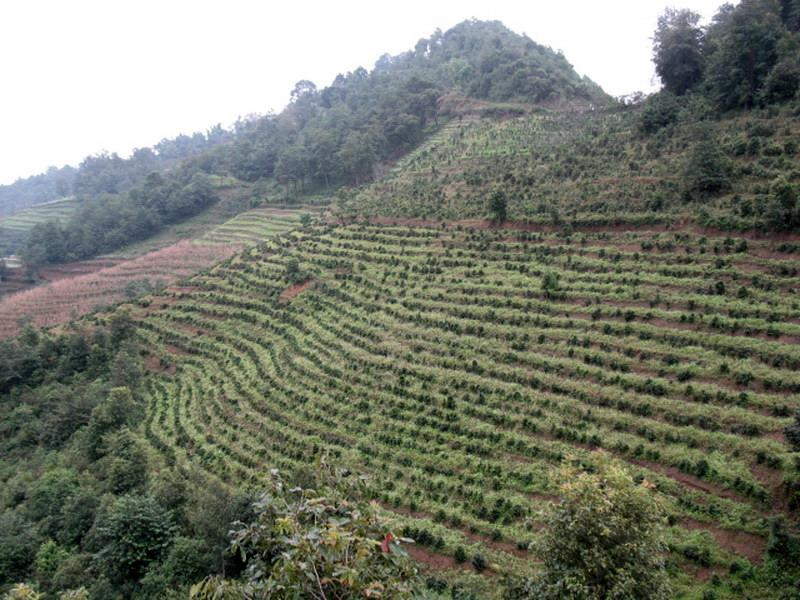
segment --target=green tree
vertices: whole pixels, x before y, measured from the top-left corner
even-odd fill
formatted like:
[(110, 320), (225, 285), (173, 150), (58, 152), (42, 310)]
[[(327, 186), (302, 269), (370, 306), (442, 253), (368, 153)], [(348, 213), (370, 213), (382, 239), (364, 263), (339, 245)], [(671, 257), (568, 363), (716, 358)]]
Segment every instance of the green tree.
[(364, 180), (371, 177), (373, 168), (378, 157), (374, 137), (364, 132), (352, 131), (346, 138), (338, 152), (337, 157), (344, 176), (358, 185)]
[(507, 217), (507, 200), (506, 193), (502, 190), (497, 190), (492, 193), (489, 206), (494, 222), (501, 223), (505, 221)]
[(794, 452), (800, 452), (800, 408), (795, 413), (794, 422), (785, 428), (784, 432), (787, 439)]
[(138, 579), (144, 572), (147, 565), (152, 561), (164, 555), (171, 542), (174, 531), (174, 526), (169, 513), (148, 496), (129, 495), (117, 498), (108, 506), (101, 510), (94, 525), (94, 544), (99, 548), (96, 557), (109, 577), (117, 581)]
[(780, 18), (778, 3), (774, 0), (744, 0), (734, 8), (723, 6), (707, 34), (709, 59), (708, 68), (708, 80), (712, 98), (721, 109), (727, 110), (754, 106), (759, 101), (767, 78), (779, 59), (779, 42), (787, 34)]
[(545, 298), (552, 299), (556, 297), (560, 288), (560, 277), (558, 273), (554, 271), (546, 271), (542, 277), (541, 288)]
[(219, 598), (299, 598), (319, 600), (334, 598), (345, 600), (378, 597), (398, 599), (411, 598), (418, 583), (417, 572), (399, 542), (379, 519), (372, 505), (358, 499), (364, 487), (347, 483), (357, 478), (339, 472), (334, 486), (321, 489), (288, 488), (276, 471), (272, 472), (272, 488), (256, 504), (257, 517), (254, 522), (242, 526), (234, 534), (233, 547), (247, 562), (243, 583), (216, 578), (207, 579), (192, 588), (191, 597), (197, 600), (209, 600)]
[(699, 200), (729, 190), (731, 186), (730, 178), (731, 168), (730, 161), (720, 148), (718, 143), (712, 139), (703, 139), (695, 144), (690, 153), (684, 167), (683, 180), (683, 195), (686, 200)]
[(661, 600), (671, 596), (662, 556), (666, 549), (659, 530), (664, 523), (664, 509), (654, 493), (654, 486), (645, 480), (639, 484), (616, 462), (606, 455), (600, 455), (596, 472), (587, 472), (569, 466), (563, 471), (562, 500), (552, 511), (540, 545), (540, 555), (544, 557), (543, 574), (529, 586), (531, 597), (540, 600), (569, 598), (575, 600)]
[(657, 73), (664, 84), (665, 89), (677, 95), (681, 95), (692, 89), (702, 80), (704, 68), (703, 41), (703, 32), (699, 25), (700, 15), (690, 10), (679, 10), (668, 7), (659, 18), (653, 41), (653, 59)]

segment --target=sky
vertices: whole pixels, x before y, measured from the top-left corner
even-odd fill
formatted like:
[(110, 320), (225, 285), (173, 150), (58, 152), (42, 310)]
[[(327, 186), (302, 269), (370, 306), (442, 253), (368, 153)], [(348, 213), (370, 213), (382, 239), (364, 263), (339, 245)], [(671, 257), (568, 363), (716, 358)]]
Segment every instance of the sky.
[(0, 185), (43, 171), (50, 165), (78, 164), (85, 156), (105, 150), (127, 156), (133, 148), (153, 145), (165, 137), (205, 130), (218, 122), (228, 128), (238, 116), (282, 110), (296, 81), (307, 78), (323, 88), (339, 74), (363, 66), (369, 70), (380, 55), (402, 53), (438, 27), (444, 30), (468, 18), (501, 20), (507, 27), (562, 52), (580, 74), (589, 76), (613, 96), (658, 89), (651, 61), (651, 39), (658, 17), (667, 5), (691, 8), (709, 20), (723, 0), (689, 0), (669, 2), (658, 0), (461, 0), (457, 1), (405, 0), (394, 2), (360, 1), (150, 0), (0, 0)]

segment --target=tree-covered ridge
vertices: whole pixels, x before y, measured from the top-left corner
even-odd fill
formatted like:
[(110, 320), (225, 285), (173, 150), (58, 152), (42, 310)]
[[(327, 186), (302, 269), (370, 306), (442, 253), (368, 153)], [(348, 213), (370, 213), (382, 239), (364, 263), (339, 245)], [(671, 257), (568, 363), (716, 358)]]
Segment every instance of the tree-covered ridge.
[(124, 159), (115, 153), (102, 152), (85, 158), (78, 167), (66, 166), (61, 168), (51, 167), (41, 174), (19, 179), (12, 184), (0, 186), (0, 215), (8, 215), (33, 205), (72, 195), (82, 199), (104, 193), (115, 194), (130, 188), (139, 183), (150, 173), (167, 169), (183, 159), (208, 149), (228, 139), (231, 134), (217, 125), (205, 133), (197, 132), (190, 136), (183, 134), (171, 139), (164, 139), (150, 148), (139, 148), (134, 150), (130, 158)]
[(44, 173), (19, 179), (12, 184), (0, 186), (0, 215), (5, 216), (19, 211), (30, 206), (46, 202), (67, 196), (71, 193), (76, 172), (75, 167), (65, 166), (61, 168), (51, 167)]
[[(230, 134), (217, 128), (188, 147), (196, 154), (161, 179), (150, 175), (160, 160), (188, 154), (180, 138), (168, 147), (164, 141), (155, 152), (142, 149), (126, 162), (114, 155), (91, 157), (82, 163), (73, 185), (76, 194), (86, 198), (86, 206), (65, 228), (43, 227), (31, 233), (25, 258), (29, 266), (92, 256), (154, 233), (165, 223), (189, 216), (214, 199), (186, 199), (197, 195), (186, 188), (196, 174), (233, 176), (249, 183), (273, 178), (294, 192), (316, 187), (328, 191), (334, 186), (363, 183), (374, 178), (381, 162), (397, 157), (418, 145), (438, 122), (440, 96), (455, 90), (466, 95), (493, 100), (517, 100), (529, 103), (575, 100), (587, 103), (606, 103), (610, 99), (593, 83), (578, 76), (563, 56), (512, 32), (498, 22), (467, 21), (444, 33), (437, 32), (429, 39), (420, 40), (413, 50), (394, 57), (383, 55), (370, 72), (363, 68), (338, 76), (331, 85), (320, 90), (310, 81), (301, 81), (294, 87), (291, 103), (280, 114), (240, 120)], [(215, 143), (230, 138), (231, 144)]]
[(654, 38), (654, 64), (666, 91), (680, 95), (695, 92), (708, 97), (718, 109), (723, 111), (764, 105), (793, 99), (800, 85), (800, 37), (798, 33), (798, 17), (800, 10), (797, 0), (743, 0), (737, 5), (723, 4), (708, 27), (699, 26), (699, 14), (689, 10), (668, 9), (660, 19)]

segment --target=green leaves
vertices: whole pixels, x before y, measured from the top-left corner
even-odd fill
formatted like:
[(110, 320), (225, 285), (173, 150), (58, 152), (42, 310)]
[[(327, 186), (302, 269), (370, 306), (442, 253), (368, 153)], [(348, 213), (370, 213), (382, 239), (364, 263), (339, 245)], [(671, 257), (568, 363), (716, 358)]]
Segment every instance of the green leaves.
[(668, 598), (670, 592), (661, 555), (666, 549), (658, 532), (664, 521), (663, 509), (649, 482), (635, 483), (631, 476), (608, 456), (601, 455), (596, 472), (591, 473), (567, 466), (562, 473), (562, 502), (553, 509), (549, 519), (549, 526), (540, 543), (540, 555), (544, 557), (544, 575), (533, 585), (540, 599), (556, 598), (639, 600)]
[(365, 502), (351, 499), (355, 487), (362, 485), (334, 469), (325, 474), (329, 479), (320, 490), (296, 488), (287, 491), (279, 474), (273, 471), (273, 487), (256, 503), (257, 517), (251, 524), (241, 524), (233, 536), (232, 549), (246, 561), (245, 582), (239, 584), (217, 579), (207, 579), (192, 588), (192, 598), (199, 600), (225, 598), (232, 586), (244, 597), (319, 598), (410, 598), (418, 582), (416, 571), (396, 537), (379, 521), (373, 507)]

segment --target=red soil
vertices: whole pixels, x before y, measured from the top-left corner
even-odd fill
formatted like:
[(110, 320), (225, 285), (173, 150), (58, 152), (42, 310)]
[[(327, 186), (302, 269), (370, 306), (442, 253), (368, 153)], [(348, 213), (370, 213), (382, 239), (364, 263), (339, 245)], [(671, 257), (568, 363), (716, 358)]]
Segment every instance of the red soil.
[(731, 552), (746, 557), (752, 564), (761, 564), (766, 546), (766, 540), (759, 536), (744, 532), (724, 529), (709, 523), (687, 518), (680, 523), (683, 527), (690, 530), (708, 531), (719, 546)]
[(279, 296), (279, 300), (283, 302), (287, 302), (291, 300), (300, 294), (314, 285), (314, 280), (308, 280), (308, 281), (301, 283), (293, 285), (283, 291)]

